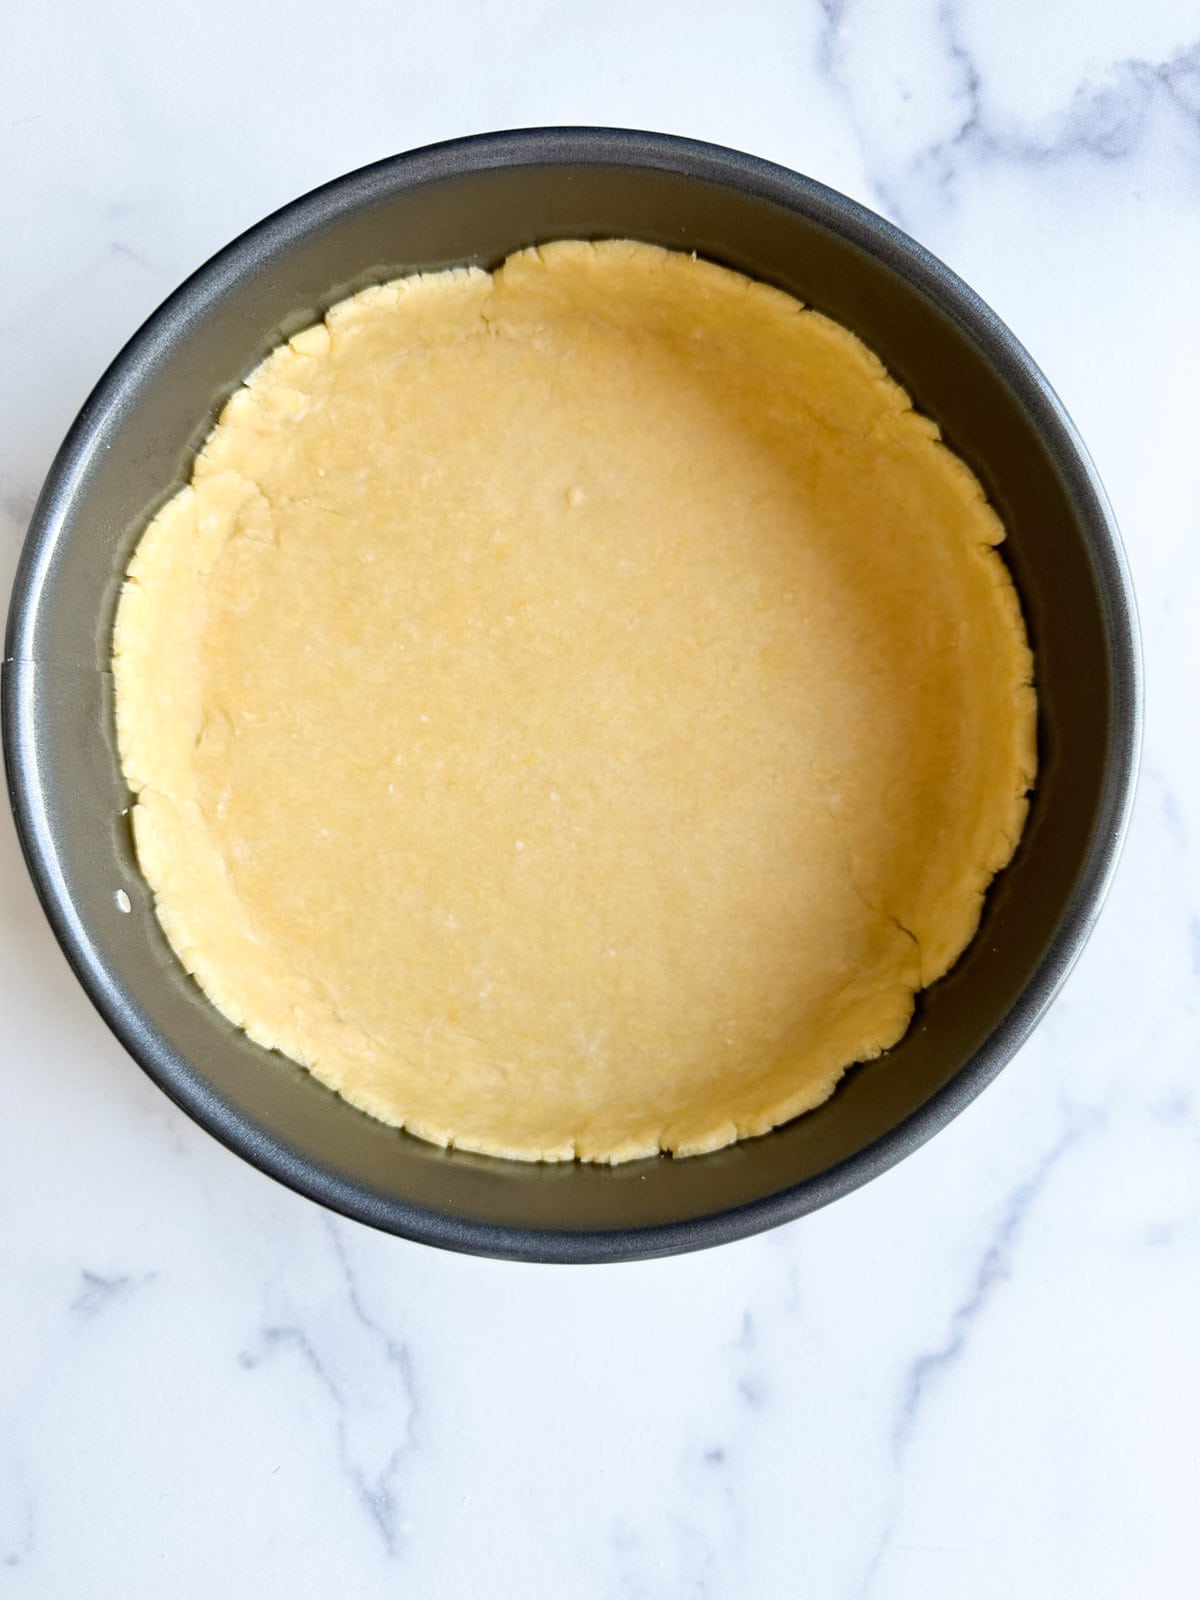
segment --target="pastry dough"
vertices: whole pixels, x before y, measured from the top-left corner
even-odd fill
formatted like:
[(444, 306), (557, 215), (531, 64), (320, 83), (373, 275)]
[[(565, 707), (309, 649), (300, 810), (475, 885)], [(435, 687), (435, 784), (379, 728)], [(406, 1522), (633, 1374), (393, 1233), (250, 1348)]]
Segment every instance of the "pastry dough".
[(429, 1140), (523, 1159), (619, 1161), (661, 1150), (685, 1156), (764, 1131), (825, 1100), (848, 1065), (878, 1055), (906, 1031), (916, 991), (945, 973), (975, 932), (985, 889), (1020, 837), (1036, 762), (1031, 658), (1015, 590), (995, 547), (1004, 535), (976, 480), (857, 337), (781, 292), (705, 261), (628, 241), (558, 243), (513, 255), (495, 275), (470, 268), (411, 277), (360, 292), (273, 353), (226, 405), (184, 488), (157, 514), (138, 545), (118, 607), (114, 644), (117, 728), (140, 861), (170, 944), (216, 1006), (259, 1043), (295, 1058), (356, 1106)]

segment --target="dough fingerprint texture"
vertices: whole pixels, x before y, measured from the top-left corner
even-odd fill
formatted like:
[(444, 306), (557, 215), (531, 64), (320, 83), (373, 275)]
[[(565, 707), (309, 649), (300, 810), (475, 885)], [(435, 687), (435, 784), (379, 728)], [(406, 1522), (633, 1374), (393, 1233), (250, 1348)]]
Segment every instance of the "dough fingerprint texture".
[(857, 337), (783, 293), (711, 263), (639, 243), (565, 241), (513, 254), (495, 274), (469, 268), (405, 278), (357, 293), (270, 355), (225, 406), (184, 487), (149, 524), (131, 561), (114, 628), (116, 719), (138, 854), (168, 940), (214, 1004), (253, 1039), (298, 1061), (357, 1107), (428, 1140), (522, 1159), (619, 1161), (663, 1150), (686, 1156), (766, 1131), (825, 1100), (848, 1065), (878, 1055), (906, 1032), (916, 991), (946, 973), (976, 931), (984, 891), (1019, 839), (1036, 766), (1033, 667), (1016, 593), (996, 548), (1004, 534), (977, 481)]

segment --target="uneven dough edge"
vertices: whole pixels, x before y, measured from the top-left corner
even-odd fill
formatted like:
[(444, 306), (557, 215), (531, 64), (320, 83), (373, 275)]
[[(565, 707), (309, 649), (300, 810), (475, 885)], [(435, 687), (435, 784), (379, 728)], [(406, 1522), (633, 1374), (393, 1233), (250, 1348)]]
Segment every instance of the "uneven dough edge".
[[(270, 537), (272, 511), (253, 475), (222, 462), (230, 429), (269, 450), (306, 403), (306, 384), (328, 345), (360, 317), (385, 304), (436, 322), (439, 297), (472, 296), (480, 319), (487, 322), (494, 279), (473, 269), (401, 280), (358, 295), (268, 357), (230, 401), (195, 464), (193, 483), (159, 512), (139, 544), (118, 606), (113, 647), (119, 751), (135, 800), (132, 820), (140, 865), (154, 891), (157, 914), (172, 947), (217, 1008), (258, 1043), (299, 1061), (360, 1109), (433, 1142), (519, 1159), (618, 1162), (667, 1151), (685, 1157), (766, 1132), (824, 1101), (847, 1068), (895, 1045), (909, 1026), (915, 993), (949, 970), (976, 933), (988, 883), (1009, 862), (1021, 835), (1036, 770), (1036, 707), (1030, 655), (1015, 591), (996, 549), (1004, 530), (976, 553), (992, 584), (1013, 651), (1004, 688), (1011, 699), (1007, 731), (994, 753), (994, 770), (1008, 775), (1000, 805), (982, 818), (974, 867), (944, 888), (936, 937), (915, 931), (920, 963), (903, 983), (850, 1007), (803, 1065), (811, 1080), (758, 1106), (701, 1107), (664, 1125), (649, 1115), (598, 1138), (586, 1130), (551, 1134), (541, 1144), (509, 1140), (501, 1129), (468, 1133), (396, 1106), (386, 1094), (387, 1059), (378, 1044), (347, 1018), (329, 1017), (329, 999), (299, 978), (282, 989), (244, 904), (188, 790), (190, 755), (206, 732), (195, 662), (204, 625), (204, 592), (192, 580), (213, 566), (234, 534)], [(853, 335), (831, 323), (831, 332), (876, 384), (895, 390), (894, 427), (925, 426), (875, 358)], [(777, 291), (745, 280), (748, 305), (799, 307)], [(515, 278), (568, 244), (512, 257), (503, 270)], [(312, 1052), (305, 1041), (313, 1017), (318, 1017), (332, 1056)], [(983, 492), (964, 464), (947, 452), (981, 504)], [(346, 1082), (346, 1063), (352, 1063), (368, 1082)], [(214, 943), (226, 946), (219, 961), (209, 959)]]

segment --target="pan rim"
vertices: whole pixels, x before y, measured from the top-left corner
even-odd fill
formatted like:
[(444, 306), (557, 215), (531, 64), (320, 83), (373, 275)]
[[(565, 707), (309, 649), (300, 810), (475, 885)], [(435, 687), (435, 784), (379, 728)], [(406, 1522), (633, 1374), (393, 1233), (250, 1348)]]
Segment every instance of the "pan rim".
[[(243, 233), (192, 274), (132, 336), (93, 389), (55, 458), (31, 520), (14, 585), (0, 682), (5, 765), (18, 836), (41, 903), (71, 967), (111, 1030), (159, 1088), (221, 1143), (285, 1185), (349, 1217), (420, 1243), (502, 1259), (580, 1263), (658, 1257), (736, 1240), (823, 1207), (881, 1174), (923, 1144), (969, 1104), (1012, 1058), (1058, 992), (1091, 934), (1113, 876), (1131, 814), (1142, 728), (1142, 675), (1135, 598), (1117, 524), (1093, 465), (1060, 399), (1016, 337), (956, 274), (896, 227), (848, 197), (797, 173), (741, 152), (671, 135), (623, 129), (561, 127), (511, 130), (437, 143), (360, 168), (295, 199)], [(468, 170), (547, 165), (620, 165), (702, 178), (782, 205), (862, 248), (934, 300), (994, 367), (1033, 421), (1070, 497), (1093, 562), (1107, 633), (1110, 738), (1097, 817), (1083, 866), (1041, 962), (999, 1025), (942, 1089), (879, 1139), (826, 1170), (744, 1205), (635, 1229), (587, 1230), (534, 1228), (453, 1215), (375, 1192), (332, 1171), (246, 1120), (168, 1045), (108, 969), (100, 946), (74, 906), (68, 876), (50, 825), (41, 781), (33, 641), (52, 560), (93, 456), (129, 390), (170, 345), (175, 330), (243, 274), (317, 226), (327, 226), (385, 194), (413, 190)]]

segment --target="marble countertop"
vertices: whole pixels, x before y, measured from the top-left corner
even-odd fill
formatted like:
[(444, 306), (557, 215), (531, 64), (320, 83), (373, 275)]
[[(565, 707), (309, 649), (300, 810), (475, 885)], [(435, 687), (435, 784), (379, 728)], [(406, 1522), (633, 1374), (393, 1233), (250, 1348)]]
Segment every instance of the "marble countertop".
[(1200, 368), (1200, 16), (1194, 0), (993, 5), (983, 0), (701, 0), (317, 5), (310, 1), (56, 4), (13, 10), (1, 64), (0, 579), (6, 587), (42, 475), (77, 406), (119, 343), (184, 275), (247, 224), (320, 181), (393, 151), (488, 127), (576, 121), (661, 128), (738, 146), (803, 170), (885, 212), (965, 275), (1034, 352), (1088, 441), (1124, 529), (1144, 624), (1148, 695), (1144, 766), (1133, 828), (1105, 916), (1051, 1015), (999, 1080), (955, 1123), (898, 1168), (825, 1212), (736, 1246), (658, 1263), (596, 1269), (531, 1268), (441, 1255), (336, 1219), (251, 1170), (184, 1119), (123, 1054), (75, 984), (38, 909), (7, 819), (0, 833), (0, 1597), (160, 1596), (650, 1597), (1181, 1600), (1200, 1592), (1200, 469), (1195, 375)]

